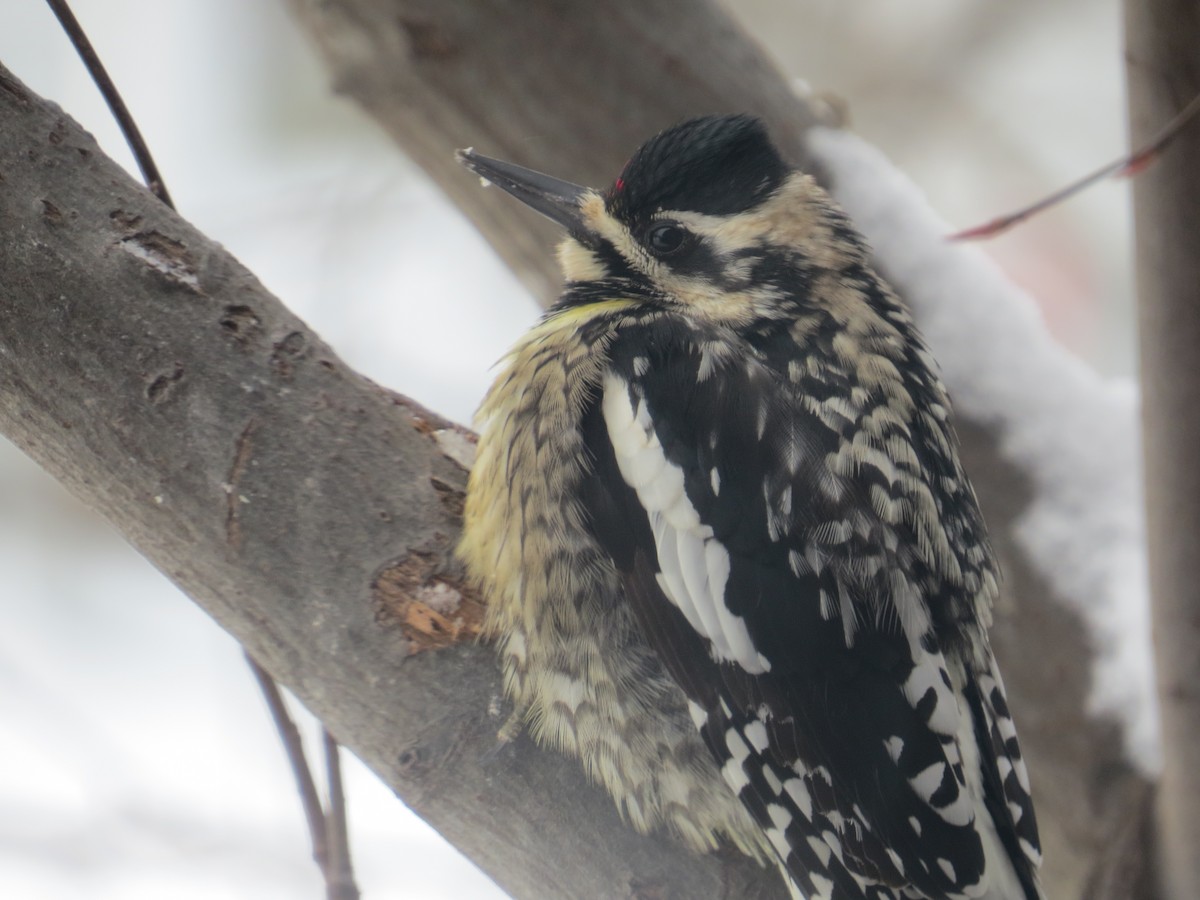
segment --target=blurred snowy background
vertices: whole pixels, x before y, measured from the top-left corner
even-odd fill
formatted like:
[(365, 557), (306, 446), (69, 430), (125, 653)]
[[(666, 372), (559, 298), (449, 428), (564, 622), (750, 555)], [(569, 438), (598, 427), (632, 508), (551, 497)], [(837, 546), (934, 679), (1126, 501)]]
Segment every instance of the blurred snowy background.
[[(110, 530), (9, 445), (0, 445), (0, 857), (0, 898), (72, 898), (320, 898), (323, 894), (282, 750), (237, 645)], [(490, 365), (537, 314), (536, 307), (471, 229), (359, 111), (331, 95), (315, 57), (279, 3), (238, 0), (74, 0), (77, 13), (137, 118), (182, 213), (233, 252), (352, 365), (376, 380), (465, 423), (488, 383)], [(847, 102), (853, 127), (884, 150), (928, 192), (935, 206), (960, 228), (1033, 200), (1124, 151), (1119, 5), (1113, 0), (965, 4), (943, 1), (743, 0), (732, 7), (790, 71)], [(1126, 374), (1133, 364), (1128, 198), (1125, 185), (1109, 182), (987, 247), (1017, 283), (1039, 298), (1053, 334), (1104, 373)], [(363, 767), (350, 759), (347, 774), (354, 859), (364, 897), (449, 898), (501, 896), (497, 889), (396, 801)], [(5, 0), (0, 11), (0, 61), (90, 129), (110, 155), (133, 165), (106, 110), (42, 0)], [(453, 320), (461, 353), (447, 355), (442, 337), (446, 317)]]

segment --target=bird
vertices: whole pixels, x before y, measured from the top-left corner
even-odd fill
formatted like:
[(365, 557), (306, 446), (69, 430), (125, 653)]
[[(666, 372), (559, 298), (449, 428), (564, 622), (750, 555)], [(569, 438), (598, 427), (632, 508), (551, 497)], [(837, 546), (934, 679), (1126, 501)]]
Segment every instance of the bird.
[(467, 490), (459, 557), (487, 603), (484, 632), (495, 644), (514, 713), (540, 744), (577, 758), (589, 777), (609, 791), (625, 820), (641, 831), (664, 828), (698, 852), (729, 846), (778, 866), (793, 896), (819, 900), (917, 898), (1041, 899), (1039, 841), (1027, 770), (988, 635), (1000, 574), (975, 494), (961, 463), (948, 394), (910, 311), (873, 267), (865, 239), (814, 178), (786, 162), (759, 118), (737, 114), (688, 118), (645, 141), (608, 188), (588, 188), (465, 149), (457, 153), (463, 166), (565, 229), (557, 255), (566, 281), (560, 297), (504, 358), (477, 415), (478, 447)]

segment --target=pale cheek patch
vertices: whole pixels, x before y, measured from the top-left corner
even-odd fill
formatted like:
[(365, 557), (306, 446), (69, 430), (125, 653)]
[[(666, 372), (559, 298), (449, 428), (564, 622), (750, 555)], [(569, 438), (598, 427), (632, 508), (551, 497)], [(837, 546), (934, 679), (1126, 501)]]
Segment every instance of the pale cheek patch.
[(714, 659), (736, 663), (751, 674), (762, 674), (770, 669), (769, 663), (755, 648), (742, 617), (732, 614), (725, 602), (725, 590), (730, 571), (730, 559), (724, 546), (713, 537), (711, 528), (703, 524), (685, 491), (683, 470), (666, 458), (643, 403), (634, 408), (626, 381), (610, 373), (605, 377), (602, 410), (618, 466), (626, 483), (636, 491), (640, 504), (645, 508), (655, 541), (660, 573), (658, 580), (664, 595), (682, 612), (690, 625), (709, 642)]
[(595, 253), (572, 238), (567, 238), (560, 243), (557, 250), (559, 264), (566, 280), (579, 282), (602, 280), (609, 275), (608, 269)]

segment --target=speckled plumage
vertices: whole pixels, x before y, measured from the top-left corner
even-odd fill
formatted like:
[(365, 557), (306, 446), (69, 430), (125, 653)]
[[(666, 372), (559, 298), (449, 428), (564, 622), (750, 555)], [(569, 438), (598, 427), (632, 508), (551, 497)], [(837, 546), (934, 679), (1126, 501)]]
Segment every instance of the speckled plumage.
[[(581, 504), (572, 501), (587, 468), (579, 422), (602, 373), (604, 347), (614, 338), (610, 316), (630, 305), (619, 300), (585, 308), (553, 311), (514, 348), (476, 418), (481, 437), (471, 477), (461, 555), (486, 590), (489, 603), (485, 631), (498, 640), (509, 697), (525, 712), (535, 737), (546, 745), (579, 757), (588, 775), (611, 791), (625, 817), (642, 831), (665, 825), (698, 851), (715, 849), (720, 832), (751, 854), (766, 857), (759, 832), (723, 782), (688, 713), (685, 699), (640, 633), (612, 565), (589, 531)], [(538, 385), (529, 385), (519, 373), (538, 370)]]
[(729, 840), (758, 858), (777, 858), (795, 892), (812, 897), (1036, 897), (1037, 834), (1025, 770), (986, 635), (997, 575), (981, 516), (956, 452), (949, 401), (909, 313), (869, 267), (865, 248), (845, 218), (809, 177), (785, 168), (753, 119), (714, 117), (687, 123), (646, 143), (608, 192), (579, 191), (564, 214), (573, 235), (559, 251), (569, 283), (561, 299), (510, 353), (479, 413), (480, 444), (469, 487), (462, 556), (488, 598), (487, 631), (498, 641), (508, 690), (541, 742), (577, 756), (638, 829), (667, 826), (698, 850)]

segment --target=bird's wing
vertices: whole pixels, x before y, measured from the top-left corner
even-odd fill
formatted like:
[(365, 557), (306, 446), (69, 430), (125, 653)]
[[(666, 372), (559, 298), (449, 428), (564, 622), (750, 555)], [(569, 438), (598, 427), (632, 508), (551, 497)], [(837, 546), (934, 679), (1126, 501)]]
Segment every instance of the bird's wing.
[(929, 610), (928, 536), (895, 511), (904, 500), (868, 458), (838, 474), (830, 467), (843, 439), (795, 401), (773, 372), (753, 359), (714, 358), (714, 347), (692, 339), (640, 343), (632, 328), (629, 338), (612, 347), (602, 390), (583, 420), (592, 465), (583, 498), (594, 535), (611, 556), (647, 638), (690, 700), (697, 725), (731, 785), (771, 839), (781, 858), (810, 897), (901, 897), (909, 884), (929, 896), (970, 895), (983, 878), (984, 854), (975, 821), (977, 806), (960, 745), (976, 740), (974, 717), (958, 700)]

